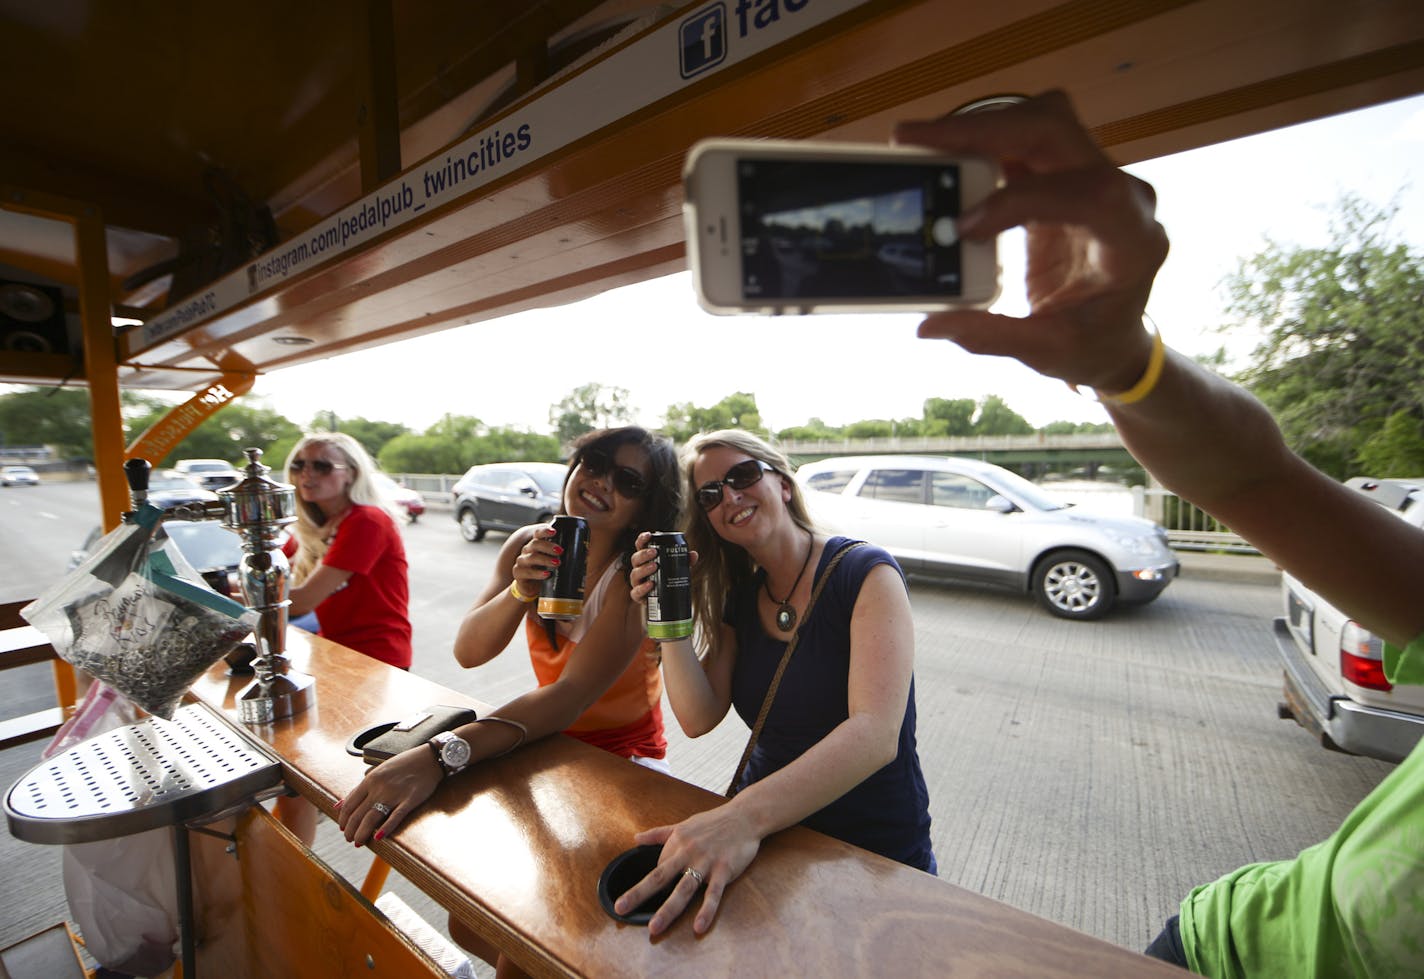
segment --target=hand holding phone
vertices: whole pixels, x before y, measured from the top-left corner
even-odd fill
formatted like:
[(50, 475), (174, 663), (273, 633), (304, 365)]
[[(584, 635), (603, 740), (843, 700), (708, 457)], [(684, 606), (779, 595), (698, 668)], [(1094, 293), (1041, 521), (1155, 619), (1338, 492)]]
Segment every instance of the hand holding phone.
[(958, 237), (957, 218), (999, 186), (1000, 174), (994, 162), (974, 157), (949, 157), (919, 148), (749, 140), (707, 140), (692, 147), (684, 172), (686, 233), (695, 286), (702, 306), (715, 313), (749, 312), (782, 313), (874, 311), (927, 311), (988, 306), (999, 294), (999, 269), (995, 240), (967, 242)]

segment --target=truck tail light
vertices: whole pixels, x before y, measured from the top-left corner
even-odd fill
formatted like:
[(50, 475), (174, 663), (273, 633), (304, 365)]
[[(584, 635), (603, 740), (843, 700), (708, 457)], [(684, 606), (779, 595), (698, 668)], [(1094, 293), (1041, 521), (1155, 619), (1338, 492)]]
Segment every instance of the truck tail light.
[(1382, 662), (1382, 644), (1378, 638), (1351, 620), (1342, 629), (1340, 654), (1341, 672), (1344, 679), (1358, 686), (1386, 692), (1392, 690), (1392, 685), (1384, 676)]

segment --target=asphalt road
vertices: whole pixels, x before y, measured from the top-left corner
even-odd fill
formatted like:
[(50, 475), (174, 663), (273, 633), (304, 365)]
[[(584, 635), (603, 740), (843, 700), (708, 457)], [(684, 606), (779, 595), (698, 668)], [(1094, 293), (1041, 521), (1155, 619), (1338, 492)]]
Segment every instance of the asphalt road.
[[(930, 789), (936, 853), (943, 879), (1132, 949), (1144, 947), (1189, 889), (1247, 862), (1288, 857), (1325, 837), (1392, 766), (1323, 751), (1299, 727), (1275, 718), (1280, 681), (1268, 627), (1280, 601), (1275, 584), (1255, 570), (1236, 575), (1184, 554), (1186, 571), (1157, 602), (1092, 623), (1069, 623), (1050, 617), (1026, 598), (996, 591), (913, 582), (919, 748)], [(470, 672), (457, 667), (447, 652), (460, 613), (486, 580), (503, 534), (474, 545), (461, 539), (448, 513), (435, 508), (404, 531), (410, 558), (417, 673), (497, 705), (526, 688), (533, 678), (518, 639), (495, 662)], [(97, 520), (92, 482), (0, 491), (0, 601), (30, 596), (61, 575), (68, 555)], [(58, 848), (22, 844), (5, 835), (0, 844), (7, 879), (36, 881), (22, 893), (0, 894), (0, 946), (67, 915), (58, 878)], [(676, 775), (716, 791), (724, 789), (747, 733), (734, 716), (709, 736), (689, 742), (672, 725), (670, 762)], [(0, 709), (6, 717), (52, 703), (48, 669), (41, 666), (0, 685)], [(317, 852), (359, 883), (369, 859), (323, 829)], [(0, 752), (0, 783), (7, 786), (38, 760), (37, 744)], [(438, 927), (445, 917), (410, 885), (398, 880), (392, 887)]]

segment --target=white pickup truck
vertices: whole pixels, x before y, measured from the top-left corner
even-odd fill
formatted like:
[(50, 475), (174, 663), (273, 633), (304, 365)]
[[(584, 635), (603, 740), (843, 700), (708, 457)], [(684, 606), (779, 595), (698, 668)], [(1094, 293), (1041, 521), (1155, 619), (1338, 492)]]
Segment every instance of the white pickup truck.
[[(1282, 593), (1285, 615), (1274, 622), (1275, 639), (1284, 665), (1284, 702), (1279, 705), (1280, 717), (1292, 719), (1318, 737), (1325, 747), (1394, 762), (1402, 760), (1424, 734), (1424, 685), (1391, 685), (1383, 676), (1381, 640), (1287, 574), (1282, 574)], [(1424, 527), (1424, 481), (1355, 477), (1345, 485), (1365, 494), (1415, 527)]]

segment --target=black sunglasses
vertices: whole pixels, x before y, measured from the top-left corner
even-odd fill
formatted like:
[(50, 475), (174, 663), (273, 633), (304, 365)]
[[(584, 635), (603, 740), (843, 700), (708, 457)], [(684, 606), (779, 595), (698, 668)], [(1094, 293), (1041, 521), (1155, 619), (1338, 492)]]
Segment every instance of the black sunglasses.
[(593, 449), (587, 451), (580, 457), (579, 464), (587, 475), (596, 479), (601, 478), (611, 472), (611, 479), (614, 490), (627, 499), (638, 499), (646, 494), (648, 487), (646, 481), (640, 472), (633, 468), (616, 464), (611, 456), (601, 450)]
[(346, 464), (334, 463), (325, 459), (315, 459), (309, 460), (298, 458), (291, 461), (288, 467), (291, 472), (301, 473), (309, 466), (318, 476), (325, 476), (337, 469), (347, 469)]
[(776, 472), (774, 467), (759, 459), (750, 459), (735, 465), (728, 469), (723, 479), (711, 481), (703, 484), (696, 490), (696, 499), (703, 509), (709, 511), (717, 507), (723, 499), (723, 485), (728, 486), (737, 491), (745, 490), (761, 481), (765, 472)]

